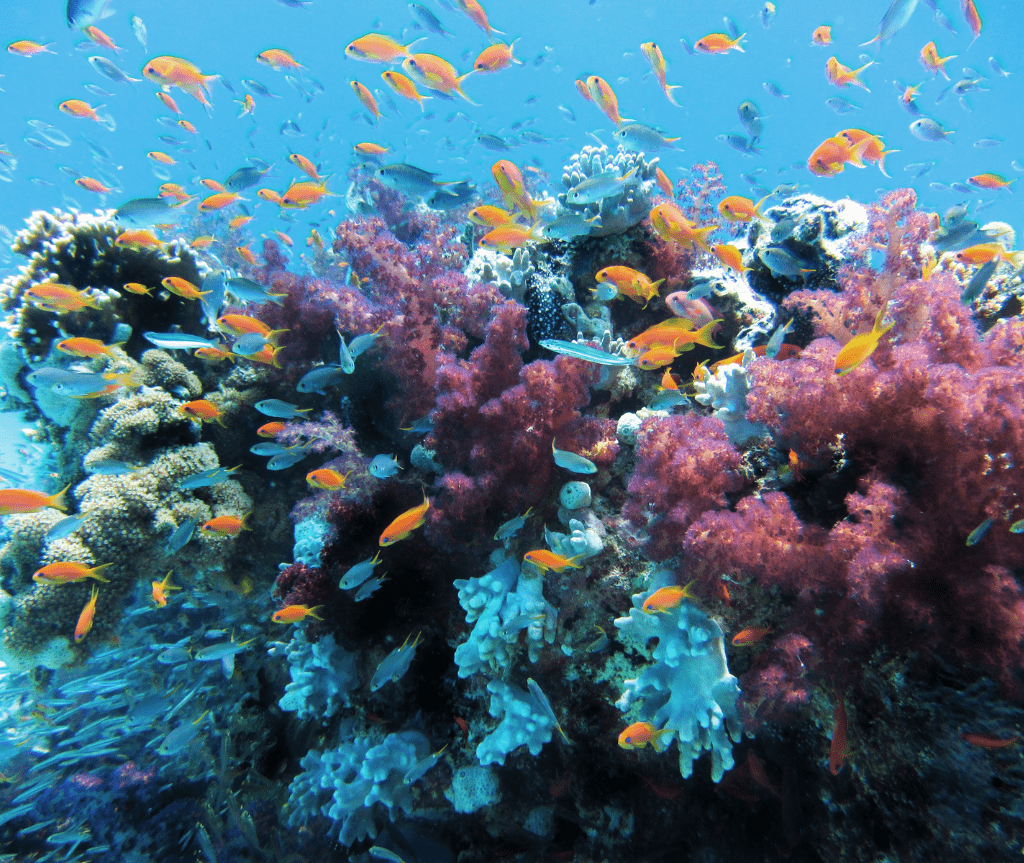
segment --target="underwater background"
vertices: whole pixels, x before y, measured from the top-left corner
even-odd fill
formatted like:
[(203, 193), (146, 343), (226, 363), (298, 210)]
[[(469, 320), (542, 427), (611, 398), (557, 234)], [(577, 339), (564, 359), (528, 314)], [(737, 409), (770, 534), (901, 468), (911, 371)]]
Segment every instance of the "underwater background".
[(919, 861), (1019, 859), (1024, 847), (1024, 675), (1024, 366), (1018, 178), (1024, 173), (1020, 4), (982, 0), (675, 3), (277, 0), (157, 3), (8, 0), (0, 11), (0, 387), (0, 861), (243, 861)]

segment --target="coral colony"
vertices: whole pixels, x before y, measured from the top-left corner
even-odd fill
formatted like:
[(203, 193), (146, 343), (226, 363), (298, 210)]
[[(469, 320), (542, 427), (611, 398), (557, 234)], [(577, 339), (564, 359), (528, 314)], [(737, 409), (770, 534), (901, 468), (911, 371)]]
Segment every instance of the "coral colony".
[[(8, 408), (24, 411), (40, 454), (0, 496), (4, 526), (0, 654), (5, 662), (0, 841), (14, 859), (225, 860), (531, 860), (762, 859), (837, 859), (870, 836), (896, 859), (1001, 859), (1024, 828), (1013, 783), (995, 776), (1018, 761), (1024, 600), (1016, 575), (1024, 562), (1024, 329), (1011, 285), (1013, 230), (922, 213), (911, 190), (890, 193), (868, 208), (797, 194), (764, 202), (730, 247), (707, 255), (699, 228), (724, 199), (715, 165), (700, 165), (675, 200), (642, 154), (587, 147), (567, 165), (545, 236), (488, 249), (459, 209), (441, 214), (353, 171), (376, 214), (340, 220), (294, 273), (274, 238), (242, 276), (180, 240), (145, 249), (123, 241), (119, 214), (36, 213), (12, 244), (26, 264), (2, 285), (5, 334), (0, 361)], [(960, 253), (981, 234), (1006, 252), (981, 288)], [(944, 833), (922, 811), (960, 812), (957, 830)]]

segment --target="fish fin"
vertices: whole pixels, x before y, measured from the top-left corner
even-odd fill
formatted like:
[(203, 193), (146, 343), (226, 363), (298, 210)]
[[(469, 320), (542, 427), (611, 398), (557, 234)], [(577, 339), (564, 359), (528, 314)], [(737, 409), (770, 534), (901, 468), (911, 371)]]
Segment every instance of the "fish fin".
[(63, 512), (66, 512), (68, 505), (66, 495), (72, 484), (70, 482), (66, 487), (57, 493), (48, 497), (47, 496), (48, 505)]

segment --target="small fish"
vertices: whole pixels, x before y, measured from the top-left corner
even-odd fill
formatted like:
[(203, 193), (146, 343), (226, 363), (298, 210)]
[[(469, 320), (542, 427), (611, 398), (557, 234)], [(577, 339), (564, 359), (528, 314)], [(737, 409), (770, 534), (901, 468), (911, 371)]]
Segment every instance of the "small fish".
[(91, 517), (92, 513), (85, 513), (77, 515), (69, 516), (55, 523), (47, 532), (44, 537), (45, 541), (49, 542), (64, 538), (72, 534), (80, 527)]
[(572, 205), (583, 205), (600, 202), (607, 198), (621, 195), (628, 185), (636, 181), (632, 179), (636, 172), (635, 168), (620, 177), (617, 171), (612, 171), (596, 175), (581, 182), (566, 193), (566, 202)]
[(409, 3), (408, 7), (413, 17), (418, 23), (422, 27), (428, 31), (444, 37), (450, 40), (452, 34), (444, 29), (440, 21), (437, 17), (431, 10), (420, 4), (416, 3)]
[(247, 520), (252, 513), (246, 513), (242, 516), (232, 515), (220, 516), (209, 520), (200, 527), (200, 533), (206, 536), (221, 536), (236, 537), (242, 530), (250, 530), (247, 524)]
[(743, 629), (739, 632), (731, 639), (731, 643), (735, 646), (745, 646), (758, 643), (772, 630), (768, 627), (758, 626)]
[(835, 360), (835, 373), (839, 376), (846, 375), (855, 369), (867, 359), (878, 346), (880, 339), (892, 328), (893, 324), (883, 326), (885, 315), (889, 306), (885, 305), (879, 312), (871, 331), (853, 337), (838, 353)]
[(552, 339), (542, 339), (539, 343), (541, 347), (556, 353), (601, 365), (614, 366), (621, 366), (632, 365), (633, 358), (611, 353), (588, 345), (568, 341)]
[(312, 471), (307, 474), (306, 479), (307, 483), (314, 488), (322, 490), (336, 490), (345, 488), (345, 480), (350, 472), (343, 474), (336, 470), (327, 468), (321, 468)]
[(413, 531), (425, 524), (426, 515), (431, 503), (424, 490), (424, 498), (422, 503), (401, 514), (392, 521), (382, 533), (379, 540), (379, 546), (385, 547), (407, 538), (411, 535)]
[(978, 544), (987, 533), (994, 521), (993, 517), (988, 517), (969, 534), (966, 540), (966, 546), (971, 547)]
[(497, 541), (503, 541), (513, 537), (521, 530), (532, 511), (532, 506), (524, 514), (515, 517), (502, 524), (495, 533), (494, 538)]
[(325, 396), (327, 388), (338, 385), (347, 378), (345, 372), (339, 365), (324, 365), (315, 367), (301, 377), (296, 386), (296, 390), (301, 393), (317, 393)]
[(397, 457), (393, 455), (382, 455), (374, 456), (367, 469), (371, 475), (379, 479), (384, 479), (395, 475), (398, 471), (403, 469), (399, 463)]
[(662, 735), (675, 733), (672, 729), (658, 729), (649, 722), (641, 721), (632, 724), (621, 732), (618, 738), (618, 745), (624, 749), (638, 749), (643, 748), (650, 743), (659, 752), (660, 739)]
[(556, 572), (561, 572), (568, 568), (577, 569), (581, 567), (577, 560), (584, 555), (577, 555), (569, 558), (545, 549), (537, 549), (526, 552), (523, 556), (523, 560), (531, 563), (542, 571), (552, 570)]
[(759, 259), (776, 275), (791, 278), (802, 276), (815, 272), (815, 270), (801, 266), (801, 262), (785, 249), (777, 247), (771, 247), (761, 250), (758, 254)]
[(185, 333), (166, 333), (144, 332), (143, 337), (157, 347), (167, 350), (188, 350), (198, 348), (211, 348), (217, 346), (211, 340)]
[(741, 34), (732, 38), (727, 34), (719, 33), (712, 33), (694, 42), (694, 48), (699, 52), (709, 54), (721, 54), (733, 50), (744, 52), (741, 43), (746, 34)]
[(837, 698), (835, 709), (835, 724), (830, 746), (829, 770), (832, 775), (838, 775), (845, 761), (847, 753), (847, 716), (844, 702), (842, 698)]
[(772, 359), (777, 357), (785, 340), (785, 336), (792, 330), (795, 318), (792, 318), (784, 324), (780, 324), (774, 331), (767, 344), (765, 352), (765, 356)]
[(691, 592), (692, 582), (683, 587), (672, 585), (660, 588), (654, 592), (644, 600), (641, 609), (644, 613), (667, 613), (680, 606), (684, 599), (695, 600), (696, 596)]
[(663, 148), (678, 149), (671, 146), (674, 142), (680, 140), (680, 137), (669, 138), (665, 137), (655, 128), (641, 123), (633, 122), (618, 129), (613, 136), (627, 151), (649, 153)]
[(826, 101), (826, 105), (838, 114), (844, 114), (859, 110), (859, 106), (847, 100), (840, 97), (832, 97)]
[(593, 474), (597, 472), (597, 467), (591, 460), (570, 451), (561, 450), (556, 447), (554, 439), (552, 441), (552, 453), (554, 461), (557, 466), (574, 473), (581, 474)]
[(231, 352), (236, 355), (247, 357), (258, 353), (265, 348), (268, 343), (264, 336), (259, 333), (247, 333), (234, 341), (231, 346)]
[(131, 28), (136, 38), (146, 51), (147, 46), (147, 29), (141, 18), (137, 15), (133, 15), (130, 19)]
[(375, 593), (382, 585), (386, 580), (384, 576), (370, 578), (358, 589), (353, 598), (353, 602), (361, 602), (367, 599)]
[(388, 682), (397, 682), (408, 670), (415, 655), (415, 651), (419, 641), (421, 633), (417, 633), (416, 637), (410, 645), (408, 636), (403, 644), (390, 652), (379, 664), (372, 677), (369, 688), (371, 692), (375, 692)]
[(285, 624), (299, 623), (309, 617), (322, 621), (324, 619), (315, 613), (320, 607), (315, 607), (311, 608), (306, 605), (295, 605), (293, 604), (278, 610), (272, 615), (271, 620), (276, 623)]
[(249, 451), (255, 455), (264, 456), (273, 456), (278, 454), (294, 450), (300, 445), (287, 446), (281, 443), (275, 442), (262, 442), (250, 447)]
[(196, 519), (187, 519), (177, 526), (168, 539), (165, 545), (165, 554), (169, 556), (174, 554), (186, 545), (191, 540), (198, 522)]
[(287, 469), (302, 460), (308, 455), (308, 451), (304, 448), (300, 447), (297, 451), (280, 453), (272, 457), (267, 463), (266, 469), (274, 471)]
[(544, 714), (549, 718), (567, 743), (570, 743), (569, 739), (561, 727), (556, 715), (547, 697), (533, 678), (527, 678), (527, 686), (531, 695)]
[(339, 589), (346, 590), (355, 588), (364, 583), (373, 573), (375, 568), (381, 561), (379, 551), (376, 555), (350, 567), (348, 571), (343, 575), (339, 583)]
[(229, 479), (231, 474), (238, 470), (240, 466), (229, 469), (218, 467), (204, 470), (184, 478), (177, 483), (177, 487), (182, 490), (189, 490), (216, 485)]
[(883, 44), (890, 39), (907, 24), (917, 5), (918, 0), (893, 0), (882, 19), (877, 36), (865, 43), (861, 47), (875, 43)]
[(99, 589), (97, 585), (93, 585), (88, 603), (84, 606), (78, 618), (74, 632), (74, 640), (76, 644), (81, 642), (87, 636), (93, 625), (97, 604)]
[(167, 592), (182, 589), (169, 583), (174, 570), (168, 572), (162, 581), (152, 581), (151, 599), (157, 607), (166, 607), (167, 603)]
[(108, 476), (121, 476), (133, 473), (141, 469), (141, 466), (136, 466), (122, 460), (110, 459), (97, 460), (99, 461), (90, 462), (86, 468), (90, 474)]
[(311, 409), (298, 409), (296, 405), (277, 399), (266, 399), (254, 404), (255, 409), (266, 416), (282, 419), (303, 418), (304, 414), (308, 413)]
[(973, 732), (965, 732), (958, 735), (962, 740), (976, 746), (991, 750), (1006, 748), (1015, 744), (1020, 738), (1016, 735), (1006, 738), (1000, 738), (988, 734)]
[(67, 507), (66, 493), (71, 486), (69, 485), (59, 492), (48, 496), (36, 491), (12, 488), (6, 489), (0, 489), (0, 516), (22, 513), (33, 513), (48, 507), (51, 507), (65, 512)]

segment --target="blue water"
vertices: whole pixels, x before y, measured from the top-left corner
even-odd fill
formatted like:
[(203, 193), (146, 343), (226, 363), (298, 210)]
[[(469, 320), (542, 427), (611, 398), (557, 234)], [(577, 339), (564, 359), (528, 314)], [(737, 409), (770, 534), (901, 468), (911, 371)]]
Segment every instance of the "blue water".
[[(597, 73), (615, 87), (623, 114), (680, 136), (681, 152), (663, 152), (661, 164), (674, 181), (694, 162), (712, 160), (720, 164), (731, 194), (752, 194), (740, 174), (765, 167), (760, 182), (768, 188), (791, 182), (828, 197), (871, 201), (879, 190), (914, 185), (924, 207), (941, 210), (964, 199), (989, 204), (986, 218), (1010, 220), (1019, 212), (1010, 193), (933, 191), (928, 184), (962, 182), (982, 171), (1015, 177), (1014, 160), (1024, 159), (1024, 121), (1014, 106), (1024, 101), (1024, 77), (1013, 57), (1023, 26), (1016, 3), (982, 3), (984, 30), (976, 43), (952, 0), (939, 3), (959, 31), (955, 36), (936, 22), (927, 6), (920, 2), (908, 25), (881, 49), (857, 47), (875, 35), (888, 2), (816, 4), (780, 2), (770, 29), (762, 28), (759, 2), (705, 3), (524, 2), (487, 4), (491, 24), (518, 41), (514, 50), (525, 65), (467, 79), (465, 91), (480, 106), (434, 98), (426, 103), (429, 119), (411, 102), (392, 108), (380, 98), (385, 119), (373, 126), (348, 85), (354, 77), (377, 91), (388, 90), (379, 77), (382, 66), (347, 59), (342, 51), (350, 40), (373, 30), (409, 41), (420, 36), (404, 3), (391, 0), (374, 6), (318, 0), (299, 10), (268, 0), (242, 2), (114, 3), (116, 13), (98, 24), (124, 51), (115, 57), (96, 46), (75, 50), (84, 39), (65, 25), (63, 4), (12, 0), (4, 5), (4, 43), (24, 38), (53, 43), (54, 55), (0, 57), (0, 141), (19, 161), (0, 189), (0, 224), (16, 230), (33, 208), (115, 206), (129, 198), (154, 194), (160, 184), (145, 153), (161, 149), (182, 160), (169, 170), (171, 180), (186, 185), (202, 177), (224, 178), (251, 154), (277, 164), (272, 186), (283, 191), (294, 171), (282, 160), (291, 152), (303, 153), (338, 175), (333, 191), (343, 191), (353, 143), (369, 140), (390, 145), (396, 157), (451, 179), (470, 179), (483, 186), (491, 183), (489, 167), (499, 156), (542, 168), (557, 182), (562, 164), (594, 136), (611, 145), (613, 128), (603, 114), (576, 94), (573, 79)], [(136, 78), (147, 59), (163, 53), (188, 58), (208, 74), (222, 74), (239, 95), (214, 85), (212, 118), (191, 97), (176, 89), (172, 94), (199, 137), (159, 125), (155, 118), (168, 115), (149, 80), (133, 85), (113, 83), (88, 66), (87, 56), (107, 56)], [(846, 127), (865, 128), (899, 151), (887, 159), (890, 180), (873, 167), (818, 179), (801, 167), (818, 143)], [(463, 73), (488, 40), (466, 16), (429, 4), (454, 38), (430, 35), (417, 49), (444, 55)], [(984, 76), (987, 91), (967, 94), (968, 111), (954, 93), (934, 104), (949, 83), (923, 70), (917, 54), (932, 39), (942, 56), (959, 55), (947, 65), (954, 83), (972, 68)], [(110, 150), (121, 189), (99, 200), (57, 169), (62, 164), (94, 177), (92, 154), (81, 133)], [(276, 72), (255, 62), (256, 54), (271, 47), (287, 48), (325, 88), (308, 102)], [(896, 83), (924, 84), (918, 106), (954, 132), (950, 143), (918, 141), (907, 129), (913, 118), (900, 105)], [(735, 107), (745, 99), (754, 99), (766, 118), (760, 156), (745, 157), (716, 137), (742, 131)], [(746, 34), (745, 53), (690, 56), (679, 42), (721, 30), (727, 13)], [(825, 60), (834, 54), (849, 67), (862, 66), (861, 55), (877, 62), (862, 75), (870, 90), (831, 87), (824, 75)], [(668, 58), (668, 83), (680, 84), (678, 109), (667, 102), (638, 47), (653, 38)], [(548, 145), (520, 145), (504, 155), (487, 151), (473, 140), (479, 131), (516, 138), (515, 124), (553, 139)], [(116, 131), (59, 113), (56, 105), (70, 97), (104, 105), (117, 124)], [(48, 151), (34, 150), (22, 138), (39, 136), (26, 122), (34, 118), (64, 129), (74, 143)], [(281, 98), (257, 98), (255, 118), (237, 116), (243, 78), (256, 78)], [(274, 205), (257, 202), (251, 189), (255, 234), (284, 226)], [(831, 23), (834, 43), (826, 48), (811, 45), (811, 32), (822, 23)], [(129, 23), (130, 14), (139, 14), (148, 29), (148, 51), (136, 41)], [(321, 207), (296, 216), (299, 222), (318, 221), (339, 202), (328, 198)], [(837, 95), (861, 108), (840, 117), (824, 104)], [(932, 160), (938, 164), (918, 180), (911, 180), (905, 166)], [(174, 134), (195, 152), (180, 154), (157, 138)], [(288, 119), (300, 125), (302, 137), (283, 137), (278, 128)], [(766, 80), (778, 84), (789, 98), (774, 98), (762, 88)], [(988, 58), (997, 57), (1011, 77), (995, 75)], [(115, 95), (101, 98), (82, 89), (88, 82)], [(974, 147), (983, 137), (1002, 141), (993, 148)]]

